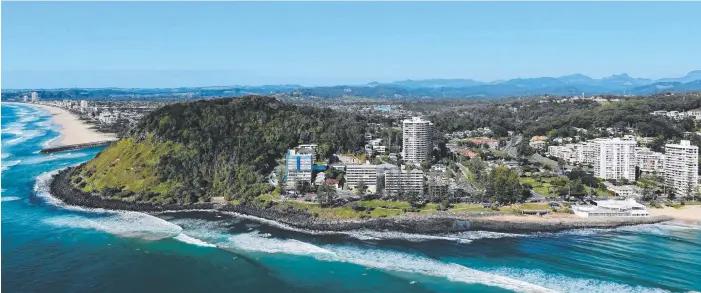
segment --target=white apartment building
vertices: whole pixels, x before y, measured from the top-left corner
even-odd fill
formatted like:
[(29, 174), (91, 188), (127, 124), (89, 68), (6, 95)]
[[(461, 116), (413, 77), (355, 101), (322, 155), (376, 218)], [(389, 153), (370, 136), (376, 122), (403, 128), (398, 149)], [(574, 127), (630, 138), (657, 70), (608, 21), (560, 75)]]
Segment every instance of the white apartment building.
[(575, 145), (575, 148), (577, 159), (576, 161), (581, 164), (594, 166), (598, 154), (597, 147), (597, 142), (603, 139), (593, 139), (595, 140), (586, 141)]
[(420, 117), (414, 117), (411, 119), (407, 119), (403, 120), (403, 144), (402, 155), (405, 162), (410, 163), (419, 163), (427, 161), (433, 147), (432, 142), (433, 123), (429, 121), (421, 119)]
[(673, 188), (677, 196), (689, 196), (695, 194), (698, 190), (698, 147), (691, 145), (689, 140), (683, 140), (678, 144), (669, 144), (665, 145), (665, 153), (666, 159), (664, 164), (665, 182), (667, 188)]
[(38, 93), (36, 92), (31, 92), (30, 95), (32, 104), (33, 103), (37, 103), (39, 100)]
[(569, 163), (578, 163), (578, 158), (576, 150), (574, 144), (568, 144), (564, 146), (548, 146), (548, 154), (551, 156), (562, 159)]
[(80, 103), (80, 112), (83, 113), (87, 112), (89, 108), (89, 105), (87, 100), (81, 100)]
[(619, 138), (600, 140), (596, 142), (596, 146), (597, 154), (595, 158), (594, 166), (595, 176), (604, 179), (626, 179), (631, 181), (635, 181), (635, 173), (636, 159), (635, 152), (637, 144), (635, 140), (623, 140)]
[(318, 149), (318, 145), (316, 144), (302, 144), (298, 146), (298, 149), (310, 149), (314, 152), (316, 152)]
[(377, 184), (378, 176), (377, 171), (379, 166), (377, 165), (364, 164), (366, 165), (347, 165), (346, 168), (345, 181), (346, 179), (346, 189), (351, 190), (356, 189), (361, 181), (363, 182), (367, 189), (366, 190), (373, 193), (377, 191)]
[(314, 158), (313, 151), (310, 149), (304, 148), (296, 150), (292, 149), (287, 152), (285, 160), (285, 182), (287, 183), (287, 187), (292, 189), (296, 187), (296, 182), (299, 181), (309, 182), (311, 185), (312, 173), (312, 169), (314, 162)]
[(636, 150), (636, 165), (640, 170), (641, 172), (650, 174), (651, 173), (657, 173), (661, 174), (664, 170), (665, 155), (661, 153), (652, 151), (646, 147), (637, 147)]
[(394, 169), (385, 171), (385, 189), (388, 194), (395, 195), (403, 194), (404, 195), (410, 192), (415, 192), (419, 195), (423, 195), (424, 183), (424, 172), (420, 170), (416, 169), (410, 171)]
[(687, 112), (686, 113), (686, 117), (688, 117), (692, 118), (696, 120), (701, 120), (701, 109), (693, 109), (695, 110), (691, 110)]

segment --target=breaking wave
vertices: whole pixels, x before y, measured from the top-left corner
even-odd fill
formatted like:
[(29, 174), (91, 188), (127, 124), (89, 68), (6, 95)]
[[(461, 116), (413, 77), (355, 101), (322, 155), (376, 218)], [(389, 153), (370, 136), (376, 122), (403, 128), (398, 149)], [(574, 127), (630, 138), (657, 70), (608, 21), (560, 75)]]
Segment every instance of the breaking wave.
[(18, 137), (12, 139), (6, 142), (4, 142), (4, 145), (9, 146), (16, 145), (23, 142), (27, 141), (33, 138), (40, 137), (38, 136), (44, 135), (44, 132), (39, 130), (29, 130), (25, 131), (21, 131), (21, 133), (15, 135), (18, 135)]
[(13, 196), (9, 196), (7, 197), (2, 197), (1, 200), (3, 202), (10, 201), (14, 201), (22, 199), (19, 197)]
[(182, 233), (183, 229), (177, 225), (160, 218), (143, 213), (127, 211), (113, 211), (102, 209), (85, 208), (74, 206), (66, 205), (60, 200), (51, 196), (49, 186), (52, 176), (60, 170), (55, 170), (50, 172), (46, 172), (37, 177), (37, 180), (34, 188), (36, 195), (52, 205), (59, 206), (65, 209), (77, 212), (76, 214), (60, 216), (44, 219), (43, 222), (56, 227), (90, 229), (101, 231), (122, 237), (133, 238), (137, 238), (145, 240), (158, 240), (167, 238), (171, 238), (186, 243), (200, 246), (211, 247), (215, 247), (213, 245), (187, 235)]
[(177, 240), (186, 243), (204, 247), (216, 247), (216, 245), (208, 243), (199, 239), (191, 237), (186, 234), (182, 233), (181, 233), (173, 238)]
[(11, 167), (16, 165), (20, 163), (22, 161), (20, 160), (13, 160), (9, 161), (3, 161), (0, 163), (2, 166), (2, 171), (4, 171), (10, 168)]
[(620, 293), (645, 293), (670, 292), (662, 289), (634, 286), (606, 281), (591, 279), (569, 277), (556, 274), (546, 273), (540, 270), (503, 268), (488, 270), (488, 272), (493, 274), (521, 280), (532, 283), (543, 284), (543, 285), (561, 292), (580, 292), (603, 293), (615, 292)]
[(190, 219), (179, 219), (172, 221), (181, 225), (187, 234), (197, 237), (224, 249), (244, 253), (257, 253), (282, 254), (312, 257), (318, 260), (332, 262), (344, 262), (389, 272), (415, 273), (429, 276), (445, 278), (452, 281), (473, 284), (482, 284), (499, 287), (520, 292), (554, 292), (554, 291), (537, 285), (509, 278), (472, 269), (456, 264), (443, 262), (419, 255), (379, 249), (371, 249), (352, 246), (326, 245), (318, 245), (294, 239), (284, 239), (272, 237), (269, 233), (263, 234), (257, 231), (239, 234), (229, 234), (225, 225), (226, 221), (213, 221)]
[(62, 159), (68, 159), (79, 158), (84, 157), (89, 155), (85, 153), (59, 153), (61, 154), (42, 155), (30, 158), (22, 161), (21, 165), (27, 165), (38, 164), (46, 162), (51, 161)]

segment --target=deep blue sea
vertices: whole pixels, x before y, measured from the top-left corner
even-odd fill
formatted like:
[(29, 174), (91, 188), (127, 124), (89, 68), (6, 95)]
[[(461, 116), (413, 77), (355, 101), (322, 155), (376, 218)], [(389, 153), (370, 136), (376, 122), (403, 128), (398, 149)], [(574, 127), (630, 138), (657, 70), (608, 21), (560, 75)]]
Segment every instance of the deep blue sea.
[(37, 152), (59, 135), (50, 115), (30, 106), (4, 104), (2, 108), (2, 291), (7, 292), (345, 292), (677, 292), (701, 291), (701, 227), (678, 224), (656, 224), (607, 230), (589, 229), (525, 235), (475, 232), (438, 236), (428, 236), (360, 231), (343, 234), (310, 234), (239, 216), (200, 212), (165, 214), (156, 217), (134, 212), (114, 212), (63, 206), (47, 193), (47, 182), (52, 171), (89, 160), (99, 149), (42, 155)]

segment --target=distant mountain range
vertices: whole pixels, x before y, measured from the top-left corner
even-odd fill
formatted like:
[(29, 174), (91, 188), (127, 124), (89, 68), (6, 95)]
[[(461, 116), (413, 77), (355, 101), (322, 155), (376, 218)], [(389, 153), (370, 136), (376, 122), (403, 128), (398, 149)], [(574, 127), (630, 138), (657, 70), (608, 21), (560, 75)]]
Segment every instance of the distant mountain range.
[[(355, 97), (378, 98), (493, 98), (520, 96), (547, 95), (562, 96), (615, 94), (620, 95), (648, 95), (663, 92), (678, 92), (701, 91), (701, 70), (695, 70), (679, 78), (664, 78), (655, 80), (631, 77), (627, 74), (619, 74), (599, 79), (595, 79), (582, 74), (576, 74), (558, 77), (521, 78), (501, 81), (483, 82), (470, 79), (433, 79), (397, 81), (386, 83), (373, 82), (363, 85), (348, 85), (307, 87), (299, 85), (230, 86), (191, 87), (156, 89), (126, 89), (122, 88), (37, 90), (42, 98), (49, 99), (93, 98), (130, 99), (200, 98), (205, 97), (240, 96), (252, 94), (273, 95), (304, 98), (312, 97), (321, 98)], [(17, 99), (31, 89), (21, 90), (2, 90), (2, 99)]]
[(374, 82), (366, 85), (372, 87), (396, 87), (408, 89), (420, 89), (459, 88), (463, 89), (462, 94), (487, 97), (512, 96), (540, 94), (563, 95), (584, 94), (628, 94), (632, 95), (645, 94), (652, 94), (660, 92), (694, 91), (701, 90), (701, 70), (695, 70), (680, 78), (666, 78), (655, 80), (640, 78), (635, 78), (623, 73), (599, 79), (595, 79), (582, 74), (576, 74), (558, 77), (520, 78), (503, 81), (487, 82), (482, 82), (470, 79), (435, 79), (398, 81), (387, 83), (380, 83)]

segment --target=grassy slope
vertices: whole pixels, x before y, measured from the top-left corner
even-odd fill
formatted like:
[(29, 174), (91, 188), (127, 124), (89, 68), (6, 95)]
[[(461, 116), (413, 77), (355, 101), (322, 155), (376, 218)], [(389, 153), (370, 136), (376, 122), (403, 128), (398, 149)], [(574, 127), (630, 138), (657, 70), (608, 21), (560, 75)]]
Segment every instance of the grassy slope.
[(137, 142), (132, 138), (126, 138), (119, 141), (101, 152), (82, 169), (80, 174), (86, 183), (82, 191), (91, 192), (108, 187), (117, 187), (124, 186), (123, 190), (135, 192), (153, 192), (163, 195), (180, 185), (175, 182), (165, 182), (159, 183), (159, 174), (156, 168), (160, 157), (168, 152), (181, 150), (182, 146), (170, 142), (162, 143), (149, 138), (141, 142)]

